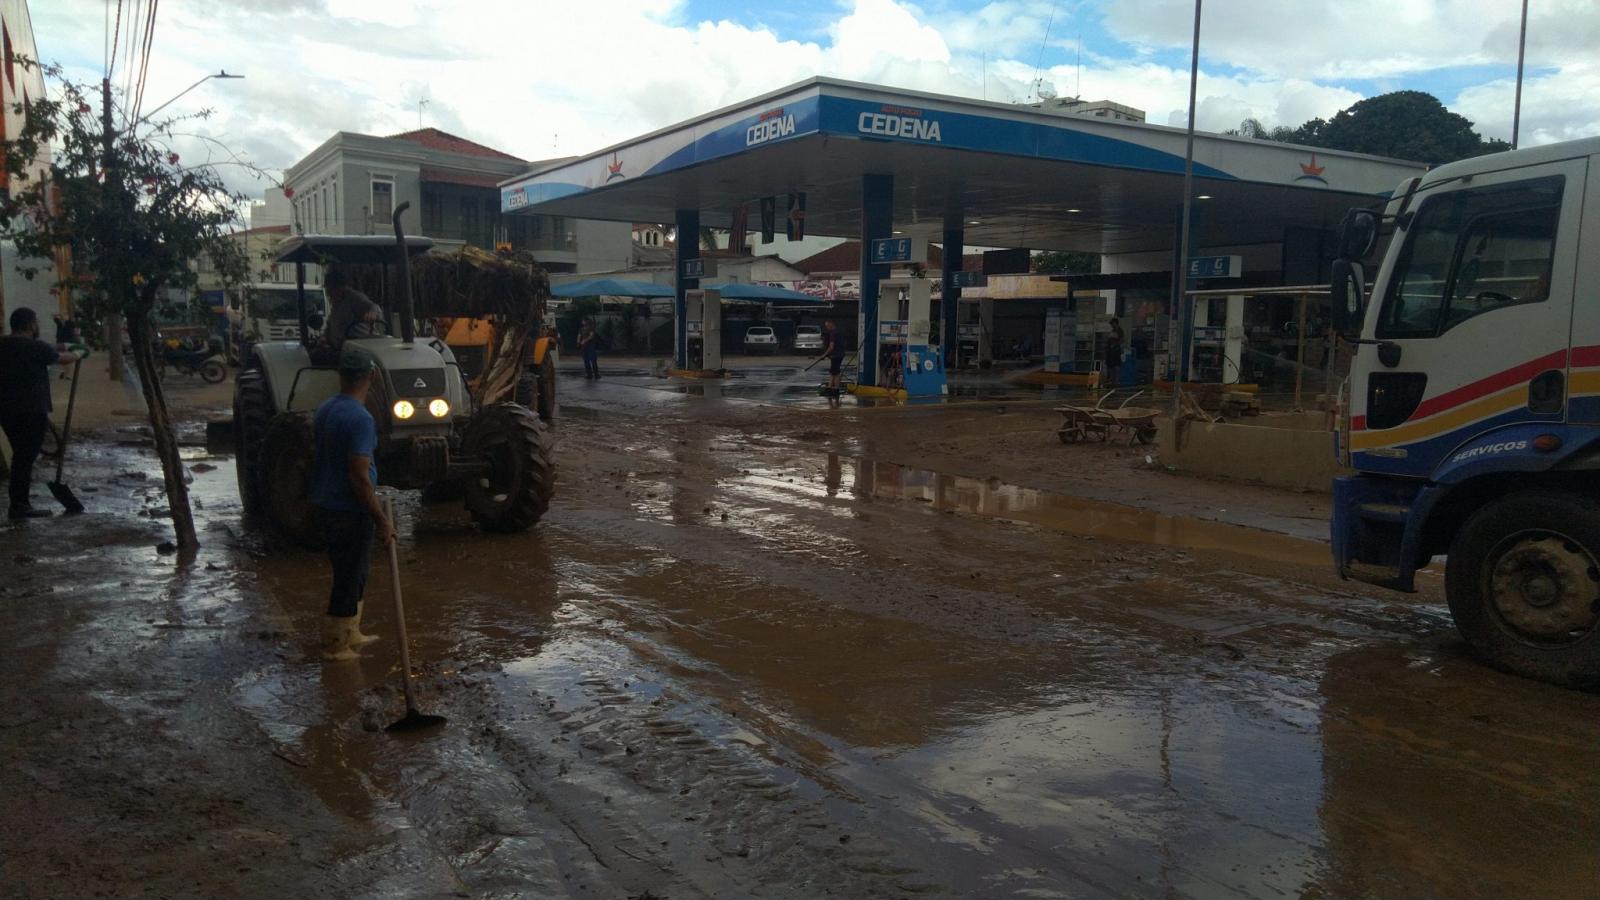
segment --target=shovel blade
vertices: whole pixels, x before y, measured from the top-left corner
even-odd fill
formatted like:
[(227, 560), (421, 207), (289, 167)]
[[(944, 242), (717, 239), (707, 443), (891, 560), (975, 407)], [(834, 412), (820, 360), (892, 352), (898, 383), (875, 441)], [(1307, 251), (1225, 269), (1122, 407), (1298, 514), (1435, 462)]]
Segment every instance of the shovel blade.
[(57, 500), (67, 513), (71, 514), (82, 513), (85, 509), (84, 505), (78, 500), (69, 486), (62, 482), (56, 481), (48, 482), (48, 487), (53, 497)]
[(446, 718), (438, 715), (424, 714), (413, 708), (408, 708), (405, 716), (386, 727), (385, 731), (391, 733), (400, 733), (417, 731), (440, 726), (446, 723)]

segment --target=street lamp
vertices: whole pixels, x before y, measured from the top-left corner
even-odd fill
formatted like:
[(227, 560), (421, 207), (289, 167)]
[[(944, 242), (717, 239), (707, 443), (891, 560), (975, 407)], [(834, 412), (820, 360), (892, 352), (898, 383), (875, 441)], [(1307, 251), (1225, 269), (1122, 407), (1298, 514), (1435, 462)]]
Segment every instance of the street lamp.
[(130, 129), (143, 123), (160, 111), (207, 81), (213, 79), (241, 79), (246, 76), (228, 73), (224, 70), (219, 70), (219, 72), (206, 75), (164, 103), (142, 116), (130, 126)]

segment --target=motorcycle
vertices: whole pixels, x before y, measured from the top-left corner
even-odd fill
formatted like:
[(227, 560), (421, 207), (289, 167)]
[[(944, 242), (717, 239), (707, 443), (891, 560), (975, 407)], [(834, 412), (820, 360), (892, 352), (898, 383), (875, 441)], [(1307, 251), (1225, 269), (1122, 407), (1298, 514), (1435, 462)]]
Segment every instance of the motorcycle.
[(196, 347), (193, 341), (165, 342), (160, 346), (157, 358), (160, 364), (159, 375), (164, 379), (167, 367), (171, 367), (182, 375), (198, 375), (207, 383), (219, 383), (226, 379), (227, 371), (221, 348), (216, 341), (209, 341), (202, 347)]

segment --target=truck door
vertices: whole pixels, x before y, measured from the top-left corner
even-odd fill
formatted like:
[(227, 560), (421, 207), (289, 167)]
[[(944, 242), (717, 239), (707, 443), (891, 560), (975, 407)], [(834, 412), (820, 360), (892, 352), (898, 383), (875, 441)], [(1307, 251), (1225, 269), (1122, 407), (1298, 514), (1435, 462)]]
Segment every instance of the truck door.
[(1600, 424), (1600, 158), (1591, 155), (1588, 159), (1587, 183), (1584, 192), (1583, 215), (1574, 283), (1574, 305), (1571, 336), (1572, 352), (1569, 392), (1568, 421), (1574, 424)]
[(1356, 367), (1367, 374), (1365, 398), (1352, 398), (1358, 417), (1352, 421), (1351, 445), (1361, 469), (1426, 477), (1458, 445), (1478, 434), (1516, 422), (1559, 421), (1565, 418), (1574, 284), (1586, 161), (1582, 158), (1479, 174), (1423, 192), (1376, 304), (1371, 336), (1399, 348), (1380, 357), (1373, 347), (1362, 347)]

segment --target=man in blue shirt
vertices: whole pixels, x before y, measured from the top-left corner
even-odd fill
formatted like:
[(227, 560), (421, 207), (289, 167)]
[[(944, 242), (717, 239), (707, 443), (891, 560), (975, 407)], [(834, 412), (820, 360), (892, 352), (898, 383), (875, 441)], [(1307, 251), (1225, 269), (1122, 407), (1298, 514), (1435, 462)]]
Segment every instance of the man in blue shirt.
[(333, 578), (325, 637), (324, 658), (331, 660), (346, 660), (358, 657), (357, 648), (378, 639), (359, 631), (362, 596), (370, 568), (370, 550), (375, 533), (387, 544), (397, 538), (393, 525), (385, 516), (376, 496), (377, 473), (374, 458), (377, 441), (375, 422), (364, 404), (376, 369), (373, 357), (360, 347), (350, 346), (341, 351), (338, 366), (342, 391), (320, 405), (313, 420), (315, 450), (311, 498), (325, 524)]

